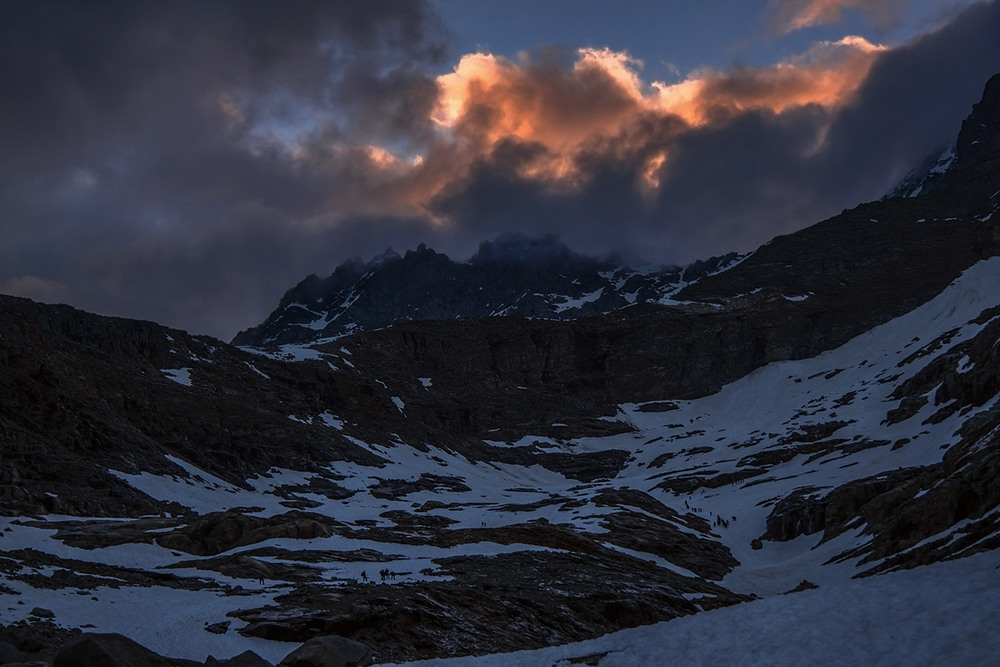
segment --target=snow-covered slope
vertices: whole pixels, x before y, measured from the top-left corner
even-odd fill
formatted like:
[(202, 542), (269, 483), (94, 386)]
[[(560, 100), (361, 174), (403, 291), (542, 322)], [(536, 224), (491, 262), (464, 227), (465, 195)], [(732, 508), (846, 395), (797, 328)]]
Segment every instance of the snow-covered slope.
[[(753, 603), (767, 615), (812, 613), (810, 605), (840, 604), (860, 590), (850, 579), (898, 555), (870, 558), (880, 529), (852, 516), (841, 532), (806, 531), (790, 540), (768, 539), (768, 520), (780, 502), (802, 488), (818, 498), (859, 480), (938, 467), (948, 452), (996, 449), (997, 396), (933, 420), (942, 407), (933, 398), (904, 418), (892, 417), (900, 405), (899, 389), (939, 362), (967, 374), (983, 363), (969, 347), (998, 323), (1000, 257), (977, 264), (931, 302), (816, 358), (770, 364), (702, 399), (621, 406), (615, 419), (631, 425), (630, 431), (602, 438), (533, 437), (493, 445), (513, 448), (530, 442), (540, 451), (575, 455), (612, 450), (628, 452), (627, 464), (615, 477), (581, 481), (538, 466), (473, 461), (426, 442), (357, 443), (382, 459), (376, 466), (336, 461), (307, 473), (274, 468), (244, 490), (174, 458), (186, 475), (117, 474), (131, 486), (155, 498), (190, 508), (210, 530), (190, 530), (191, 517), (96, 522), (69, 516), (2, 519), (4, 613), (9, 622), (31, 618), (35, 606), (51, 610), (58, 625), (127, 634), (162, 654), (201, 660), (251, 650), (275, 662), (295, 645), (262, 636), (293, 638), (295, 618), (336, 624), (320, 601), (331, 595), (383, 599), (402, 607), (470, 574), (467, 565), (491, 577), (525, 577), (524, 558), (534, 564), (606, 551), (639, 578), (672, 588), (682, 614), (736, 601), (728, 592), (771, 599), (807, 580), (821, 589), (804, 595), (810, 602)], [(932, 540), (945, 550), (969, 534), (970, 524), (987, 522), (975, 541), (947, 554), (965, 556), (996, 542), (1000, 523), (995, 505), (931, 535), (912, 534), (914, 550)], [(592, 643), (594, 652), (649, 651), (642, 646), (655, 631), (677, 640), (670, 626)], [(552, 605), (580, 594), (569, 580), (537, 582)], [(911, 474), (901, 505), (933, 497), (935, 489)], [(436, 612), (449, 623), (468, 623), (469, 609), (437, 599)], [(218, 535), (226, 517), (249, 517), (236, 541)], [(344, 425), (322, 413), (289, 417), (323, 423), (334, 432)], [(949, 569), (914, 575), (916, 581), (950, 582)], [(382, 658), (415, 656), (412, 649), (375, 646)], [(878, 606), (877, 591), (892, 594), (890, 583), (866, 591), (865, 608)], [(606, 577), (599, 561), (580, 561), (580, 572)], [(981, 594), (988, 572), (978, 560), (973, 589)], [(972, 438), (964, 426), (979, 420), (994, 426)], [(964, 646), (960, 655), (987, 657), (989, 646)], [(506, 582), (495, 581), (491, 596), (504, 597)], [(758, 612), (714, 612), (736, 620)], [(931, 611), (917, 608), (913, 617), (923, 624)], [(733, 641), (751, 642), (749, 631), (740, 631)], [(230, 511), (205, 524), (207, 512)], [(937, 598), (923, 594), (913, 599), (924, 605)], [(684, 539), (701, 550), (677, 550)], [(288, 514), (291, 507), (308, 508), (308, 514)], [(351, 619), (351, 606), (337, 613)]]
[(954, 165), (956, 161), (956, 151), (954, 146), (949, 146), (936, 155), (929, 156), (921, 165), (910, 172), (885, 195), (886, 199), (898, 197), (915, 197), (930, 191), (934, 186)]
[(408, 663), (411, 667), (536, 667), (542, 665), (599, 665), (603, 667), (658, 667), (666, 663), (694, 666), (741, 665), (795, 666), (800, 665), (852, 666), (929, 665), (945, 664), (962, 665), (981, 664), (1000, 653), (1000, 638), (994, 630), (1000, 619), (1000, 559), (992, 552), (961, 560), (879, 577), (764, 599), (645, 627), (625, 630), (592, 640), (556, 647), (477, 657), (431, 660)]

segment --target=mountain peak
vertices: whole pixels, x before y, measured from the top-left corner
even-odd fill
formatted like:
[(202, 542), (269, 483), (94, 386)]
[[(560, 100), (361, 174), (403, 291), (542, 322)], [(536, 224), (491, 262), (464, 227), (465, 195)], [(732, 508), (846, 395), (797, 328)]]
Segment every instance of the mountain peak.
[(470, 263), (499, 262), (532, 263), (545, 263), (564, 260), (573, 255), (569, 248), (554, 235), (532, 236), (516, 232), (502, 233), (495, 241), (485, 241), (480, 244), (478, 252), (470, 259)]
[(961, 167), (990, 157), (1000, 150), (1000, 72), (987, 80), (981, 100), (973, 105), (972, 112), (963, 122), (957, 141), (957, 166)]
[(970, 113), (963, 122), (955, 144), (947, 147), (940, 147), (907, 175), (882, 198), (889, 199), (900, 197), (914, 197), (931, 192), (948, 173), (990, 159), (1000, 152), (1000, 72), (987, 80), (981, 100), (974, 104)]
[(685, 269), (674, 266), (636, 270), (615, 259), (598, 259), (574, 253), (554, 235), (534, 237), (517, 233), (508, 233), (481, 244), (476, 255), (467, 262), (456, 262), (422, 244), (402, 257), (390, 249), (366, 264), (353, 260), (342, 265), (328, 278), (308, 277), (286, 293), (276, 310), (260, 325), (239, 333), (232, 342), (246, 347), (309, 343), (360, 331), (380, 329), (399, 322), (424, 319), (471, 319), (505, 315), (547, 319), (571, 319), (605, 313), (643, 302), (664, 302), (683, 285), (730, 266), (737, 257), (736, 253), (692, 264)]
[(371, 260), (367, 266), (370, 268), (374, 268), (379, 267), (387, 263), (401, 259), (400, 255), (389, 246), (385, 251)]

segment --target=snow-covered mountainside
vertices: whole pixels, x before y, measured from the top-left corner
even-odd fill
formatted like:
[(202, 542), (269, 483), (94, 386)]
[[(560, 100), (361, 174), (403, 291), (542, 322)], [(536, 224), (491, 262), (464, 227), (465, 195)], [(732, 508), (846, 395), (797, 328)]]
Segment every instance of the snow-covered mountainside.
[(508, 233), (495, 241), (482, 243), (478, 253), (466, 262), (455, 262), (423, 245), (401, 256), (389, 250), (366, 264), (356, 260), (344, 263), (325, 279), (309, 276), (285, 294), (276, 310), (260, 325), (237, 334), (232, 343), (243, 346), (270, 346), (308, 343), (356, 332), (380, 329), (401, 321), (489, 317), (511, 315), (551, 319), (568, 319), (605, 313), (636, 303), (663, 302), (683, 286), (735, 264), (741, 257), (734, 253), (681, 267), (675, 266), (634, 269), (616, 259), (597, 260), (574, 253), (553, 237), (534, 238)]
[(930, 191), (934, 186), (954, 165), (956, 156), (954, 146), (949, 146), (936, 155), (928, 156), (922, 164), (910, 172), (885, 195), (885, 199), (900, 197), (915, 197)]
[(954, 169), (965, 167), (993, 154), (1000, 149), (1000, 138), (995, 129), (1000, 122), (1000, 106), (997, 102), (1000, 97), (1000, 79), (993, 77), (987, 84), (981, 101), (974, 106), (971, 114), (963, 123), (955, 144), (946, 147), (938, 154), (928, 156), (923, 163), (908, 173), (901, 182), (894, 187), (885, 195), (885, 199), (900, 197), (914, 197), (933, 191), (945, 175)]
[[(0, 296), (0, 661), (76, 664), (103, 651), (131, 664), (273, 664), (316, 637), (355, 659), (390, 662), (528, 650), (537, 652), (485, 659), (487, 664), (655, 664), (665, 650), (685, 664), (707, 664), (726, 654), (696, 644), (700, 637), (771, 663), (875, 662), (986, 663), (995, 658), (1000, 516), (1000, 150), (971, 155), (960, 134), (955, 164), (928, 193), (865, 204), (795, 234), (778, 238), (724, 271), (713, 271), (677, 290), (669, 304), (646, 303), (574, 319), (511, 317), (401, 321), (380, 330), (259, 348), (241, 348), (148, 323), (98, 317), (67, 308)], [(1000, 74), (969, 118), (986, 124), (1000, 105)], [(840, 629), (860, 633), (831, 659), (827, 637)], [(872, 632), (880, 608), (892, 633)], [(1000, 136), (1000, 120), (974, 141)], [(780, 636), (786, 649), (761, 644)]]

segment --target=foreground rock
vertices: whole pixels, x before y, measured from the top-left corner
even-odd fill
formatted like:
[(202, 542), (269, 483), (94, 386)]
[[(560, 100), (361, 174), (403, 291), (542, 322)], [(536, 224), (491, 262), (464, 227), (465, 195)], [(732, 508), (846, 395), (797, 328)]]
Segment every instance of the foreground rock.
[(140, 644), (120, 634), (114, 633), (103, 634), (95, 633), (84, 633), (58, 651), (53, 662), (53, 667), (177, 667), (183, 664), (198, 664), (185, 661), (181, 662), (165, 658), (151, 651)]
[(287, 656), (279, 663), (279, 667), (359, 667), (372, 664), (375, 660), (371, 648), (364, 644), (337, 636), (324, 636), (314, 638), (308, 641)]

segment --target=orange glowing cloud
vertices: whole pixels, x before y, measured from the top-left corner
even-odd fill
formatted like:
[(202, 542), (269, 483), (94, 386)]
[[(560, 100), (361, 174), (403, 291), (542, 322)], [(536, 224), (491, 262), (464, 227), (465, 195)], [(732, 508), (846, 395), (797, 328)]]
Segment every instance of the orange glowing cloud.
[(866, 76), (877, 55), (887, 48), (869, 42), (862, 37), (850, 36), (834, 42), (821, 42), (804, 54), (768, 68), (739, 68), (726, 72), (704, 71), (685, 81), (671, 86), (657, 85), (660, 109), (679, 115), (692, 125), (699, 126), (718, 119), (753, 110), (780, 113), (798, 107), (815, 104), (833, 110), (848, 101)]
[(778, 34), (785, 34), (798, 30), (819, 25), (837, 23), (841, 20), (843, 9), (854, 8), (876, 16), (879, 21), (885, 22), (898, 13), (899, 9), (907, 4), (909, 0), (772, 0), (770, 7), (773, 27)]
[(517, 63), (490, 54), (478, 53), (464, 56), (453, 71), (438, 78), (440, 97), (433, 119), (442, 131), (452, 136), (465, 158), (464, 163), (488, 154), (501, 142), (513, 140), (534, 145), (539, 148), (519, 164), (519, 175), (571, 187), (582, 178), (577, 159), (581, 153), (602, 150), (622, 152), (633, 151), (645, 165), (639, 188), (650, 189), (658, 183), (655, 177), (668, 158), (663, 146), (643, 147), (636, 144), (644, 139), (628, 129), (645, 119), (670, 117), (683, 121), (682, 126), (692, 128), (719, 122), (748, 111), (766, 111), (778, 114), (809, 104), (834, 109), (848, 101), (883, 48), (860, 37), (847, 37), (836, 42), (821, 42), (801, 55), (768, 68), (738, 68), (725, 72), (702, 70), (676, 84), (644, 83), (640, 76), (642, 63), (625, 53), (602, 49), (579, 49), (572, 67), (533, 62), (525, 56)]
[[(342, 215), (401, 215), (450, 224), (435, 213), (435, 203), (441, 195), (458, 190), (478, 165), (488, 164), (506, 175), (533, 182), (551, 190), (576, 191), (592, 179), (598, 165), (614, 163), (633, 175), (636, 193), (653, 199), (668, 176), (677, 139), (686, 132), (727, 123), (744, 113), (783, 114), (811, 104), (831, 112), (849, 102), (883, 48), (856, 36), (817, 44), (804, 53), (767, 68), (740, 67), (727, 71), (699, 70), (678, 83), (648, 82), (641, 77), (642, 63), (623, 52), (591, 48), (576, 50), (572, 60), (544, 55), (537, 60), (525, 55), (513, 60), (486, 53), (466, 54), (451, 71), (436, 78), (438, 98), (427, 120), (436, 129), (422, 145), (408, 145), (404, 154), (373, 141), (359, 146), (307, 139), (287, 152), (300, 168), (329, 173), (328, 205), (322, 208)], [(240, 119), (239, 107), (227, 97), (216, 102), (227, 118)]]
[(637, 102), (641, 102), (640, 82), (627, 55), (587, 49), (579, 51), (579, 58), (570, 71), (550, 62), (533, 63), (525, 56), (518, 64), (490, 54), (477, 53), (463, 56), (453, 72), (439, 77), (440, 101), (434, 119), (440, 126), (449, 128), (464, 141), (485, 142), (486, 148), (504, 137), (540, 143), (551, 149), (564, 150), (579, 144), (604, 123), (616, 124), (634, 114)]

